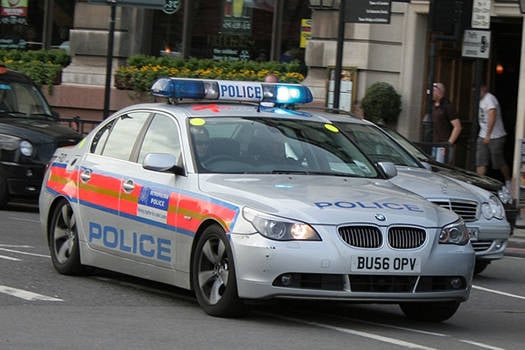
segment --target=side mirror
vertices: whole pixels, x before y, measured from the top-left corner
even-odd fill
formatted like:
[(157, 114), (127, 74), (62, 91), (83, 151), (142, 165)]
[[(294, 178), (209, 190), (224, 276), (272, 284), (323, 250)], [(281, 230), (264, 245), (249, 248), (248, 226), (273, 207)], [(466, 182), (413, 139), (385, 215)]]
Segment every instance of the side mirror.
[(379, 167), (383, 172), (389, 179), (394, 177), (398, 175), (397, 169), (395, 165), (391, 162), (378, 162), (377, 164)]
[(143, 168), (149, 170), (160, 172), (172, 172), (178, 175), (184, 175), (184, 169), (177, 165), (177, 157), (171, 154), (165, 153), (148, 153), (145, 157), (142, 164)]

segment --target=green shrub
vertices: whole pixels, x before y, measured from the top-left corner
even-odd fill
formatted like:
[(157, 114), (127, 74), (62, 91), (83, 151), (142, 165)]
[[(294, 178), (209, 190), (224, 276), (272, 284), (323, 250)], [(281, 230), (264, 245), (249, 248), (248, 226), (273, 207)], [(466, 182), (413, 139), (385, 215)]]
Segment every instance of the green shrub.
[(389, 125), (393, 125), (396, 123), (401, 111), (401, 97), (395, 90), (392, 85), (385, 82), (376, 82), (367, 88), (364, 97), (361, 102), (361, 106), (363, 110), (365, 118), (376, 123), (383, 123)]
[(46, 85), (51, 86), (56, 84), (60, 84), (62, 69), (70, 63), (70, 56), (63, 50), (56, 49), (48, 50), (39, 50), (33, 51), (0, 49), (0, 63), (10, 69), (21, 72), (29, 76), (35, 83), (38, 86)]
[(217, 61), (210, 59), (200, 59), (192, 58), (188, 59), (168, 57), (155, 57), (143, 55), (133, 55), (127, 59), (126, 65), (118, 68), (115, 73), (115, 86), (120, 89), (134, 90), (140, 92), (148, 91), (155, 80), (161, 77), (178, 77), (254, 81), (263, 81), (267, 74), (275, 74), (281, 82), (298, 83), (305, 79), (301, 72), (304, 67), (298, 62), (287, 63), (246, 61)]

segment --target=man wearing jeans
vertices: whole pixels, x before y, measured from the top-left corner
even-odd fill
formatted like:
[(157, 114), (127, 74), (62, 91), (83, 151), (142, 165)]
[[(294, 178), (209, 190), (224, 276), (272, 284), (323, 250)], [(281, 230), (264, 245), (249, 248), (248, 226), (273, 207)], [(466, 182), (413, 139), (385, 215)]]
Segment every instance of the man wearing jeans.
[(433, 143), (442, 144), (447, 146), (435, 146), (433, 150), (433, 154), (436, 160), (445, 163), (451, 163), (453, 160), (453, 155), (454, 151), (453, 147), (460, 135), (462, 128), (461, 122), (452, 103), (445, 97), (445, 87), (443, 83), (433, 83), (433, 107), (432, 112), (433, 134)]
[(480, 89), (479, 118), (479, 126), (480, 128), (477, 141), (476, 163), (477, 167), (476, 170), (478, 174), (486, 174), (489, 163), (495, 169), (499, 169), (504, 177), (506, 187), (510, 190), (510, 170), (505, 160), (504, 147), (506, 137), (506, 133), (503, 122), (500, 105), (495, 96), (489, 92), (486, 85), (482, 85)]

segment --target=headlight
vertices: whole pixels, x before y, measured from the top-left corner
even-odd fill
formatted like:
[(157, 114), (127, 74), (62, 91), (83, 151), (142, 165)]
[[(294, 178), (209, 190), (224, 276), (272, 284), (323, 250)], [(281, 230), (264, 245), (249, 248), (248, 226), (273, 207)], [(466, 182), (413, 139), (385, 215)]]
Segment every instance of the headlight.
[(305, 240), (320, 241), (321, 239), (315, 230), (309, 225), (304, 223), (270, 215), (261, 213), (244, 207), (243, 211), (243, 215), (245, 219), (252, 223), (252, 224), (259, 233), (267, 238), (280, 241), (301, 240)]
[(457, 221), (442, 228), (439, 238), (439, 243), (444, 244), (449, 244), (464, 245), (468, 243), (469, 239), (469, 234), (467, 229), (462, 219)]
[(512, 203), (512, 197), (509, 188), (505, 187), (507, 186), (502, 186), (502, 187), (498, 192), (498, 196), (502, 203), (508, 204)]
[(33, 151), (33, 147), (31, 143), (28, 141), (24, 140), (20, 142), (20, 151), (23, 155), (28, 157), (32, 155)]
[(490, 219), (494, 218), (501, 219), (504, 217), (504, 209), (503, 205), (499, 199), (495, 196), (493, 195), (489, 197), (488, 201), (484, 202), (481, 207), (482, 214), (485, 218), (490, 220)]

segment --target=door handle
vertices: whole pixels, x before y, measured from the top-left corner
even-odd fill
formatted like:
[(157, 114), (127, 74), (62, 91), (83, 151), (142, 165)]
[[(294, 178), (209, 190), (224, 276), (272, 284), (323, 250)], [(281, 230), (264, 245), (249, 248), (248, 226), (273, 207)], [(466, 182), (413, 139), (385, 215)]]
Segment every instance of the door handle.
[(92, 171), (88, 169), (86, 169), (80, 173), (80, 178), (83, 183), (84, 183), (88, 182), (91, 178)]
[(134, 181), (130, 179), (124, 182), (122, 186), (124, 191), (128, 193), (133, 191), (135, 187)]

